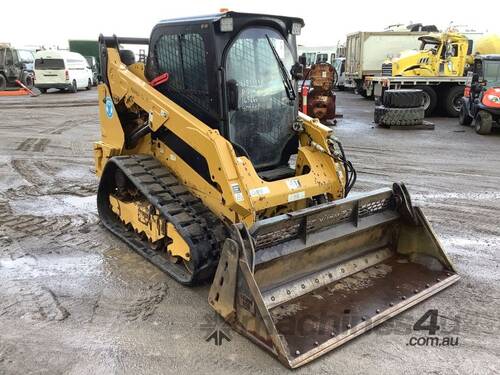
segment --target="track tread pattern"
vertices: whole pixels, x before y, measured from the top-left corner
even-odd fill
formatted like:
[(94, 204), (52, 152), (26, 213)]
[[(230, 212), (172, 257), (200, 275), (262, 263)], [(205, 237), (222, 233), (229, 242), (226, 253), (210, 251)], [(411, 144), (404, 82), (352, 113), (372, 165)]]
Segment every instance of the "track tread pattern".
[[(199, 283), (212, 277), (217, 266), (222, 242), (225, 237), (225, 228), (223, 223), (206, 207), (202, 204), (201, 200), (194, 196), (158, 161), (151, 156), (145, 155), (133, 155), (131, 156), (118, 156), (109, 160), (102, 177), (98, 193), (98, 206), (99, 214), (104, 225), (120, 238), (129, 244), (134, 250), (182, 284), (191, 285)], [(193, 274), (188, 273), (183, 267), (172, 263), (164, 256), (152, 249), (146, 240), (142, 240), (134, 231), (127, 231), (125, 226), (112, 211), (109, 206), (109, 182), (112, 176), (105, 175), (114, 172), (116, 168), (120, 169), (157, 210), (162, 214), (166, 221), (172, 223), (190, 247), (191, 257), (194, 264)], [(115, 169), (107, 167), (114, 165)]]
[(376, 106), (375, 109), (374, 118), (375, 122), (381, 125), (397, 126), (406, 125), (422, 125), (425, 115), (423, 107), (413, 108), (388, 108), (384, 106)]

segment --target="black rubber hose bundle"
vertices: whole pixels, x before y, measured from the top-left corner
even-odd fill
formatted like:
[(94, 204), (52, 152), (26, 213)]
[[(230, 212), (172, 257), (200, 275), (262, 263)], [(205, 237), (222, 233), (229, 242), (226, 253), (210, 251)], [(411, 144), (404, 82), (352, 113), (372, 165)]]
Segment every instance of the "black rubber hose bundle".
[[(339, 142), (337, 139), (329, 138), (336, 142), (339, 147), (341, 155), (335, 155), (340, 159), (344, 166), (346, 172), (345, 193), (345, 198), (347, 196), (354, 185), (356, 181), (357, 177), (357, 173), (351, 161), (347, 160), (343, 147), (340, 141)], [(334, 158), (336, 158), (332, 155), (329, 155)]]

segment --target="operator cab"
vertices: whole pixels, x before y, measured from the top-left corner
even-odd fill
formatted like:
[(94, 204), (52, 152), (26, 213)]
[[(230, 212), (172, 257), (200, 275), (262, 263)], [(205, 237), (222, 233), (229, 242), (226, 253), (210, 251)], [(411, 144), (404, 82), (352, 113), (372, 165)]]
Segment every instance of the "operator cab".
[(162, 21), (152, 30), (146, 69), (146, 76), (149, 81), (168, 72), (169, 80), (155, 88), (211, 127), (217, 130), (232, 143), (238, 156), (248, 156), (261, 177), (267, 179), (283, 178), (280, 173), (268, 172), (272, 170), (286, 170), (291, 155), (297, 152), (298, 145), (297, 134), (291, 128), (298, 115), (297, 84), (297, 65), (296, 36), (304, 25), (303, 20), (299, 18), (231, 12), (190, 18), (181, 18)]

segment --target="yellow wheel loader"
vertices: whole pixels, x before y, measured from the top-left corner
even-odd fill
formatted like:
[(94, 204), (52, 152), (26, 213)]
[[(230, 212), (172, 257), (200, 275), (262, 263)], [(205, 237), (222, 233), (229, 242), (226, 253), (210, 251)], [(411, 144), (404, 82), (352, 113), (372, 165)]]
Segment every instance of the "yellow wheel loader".
[[(149, 39), (99, 36), (103, 83), (98, 88), (102, 139), (95, 143), (96, 172), (100, 178), (97, 200), (102, 223), (137, 252), (185, 286), (213, 279), (207, 302), (234, 328), (277, 357), (290, 368), (301, 366), (427, 298), (458, 280), (458, 276), (422, 212), (412, 205), (404, 184), (348, 197), (357, 175), (332, 130), (298, 111), (297, 84), (301, 71), (297, 58), (295, 37), (304, 25), (301, 18), (228, 12), (209, 16), (168, 20), (155, 26)], [(148, 45), (147, 60), (138, 63), (128, 45)]]

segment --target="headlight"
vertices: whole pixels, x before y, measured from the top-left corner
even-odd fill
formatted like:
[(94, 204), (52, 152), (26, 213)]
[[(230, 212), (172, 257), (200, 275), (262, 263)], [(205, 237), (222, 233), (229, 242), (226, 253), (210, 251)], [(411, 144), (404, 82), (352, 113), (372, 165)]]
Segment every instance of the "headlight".
[(291, 33), (294, 35), (300, 35), (301, 31), (301, 29), (302, 25), (299, 23), (294, 23), (296, 22), (292, 23), (292, 28)]
[(500, 103), (500, 97), (498, 96), (492, 95), (488, 95), (487, 98), (492, 102), (496, 103)]
[(221, 32), (229, 32), (233, 31), (233, 18), (229, 17), (224, 17), (226, 18), (221, 18), (220, 23), (220, 28)]

